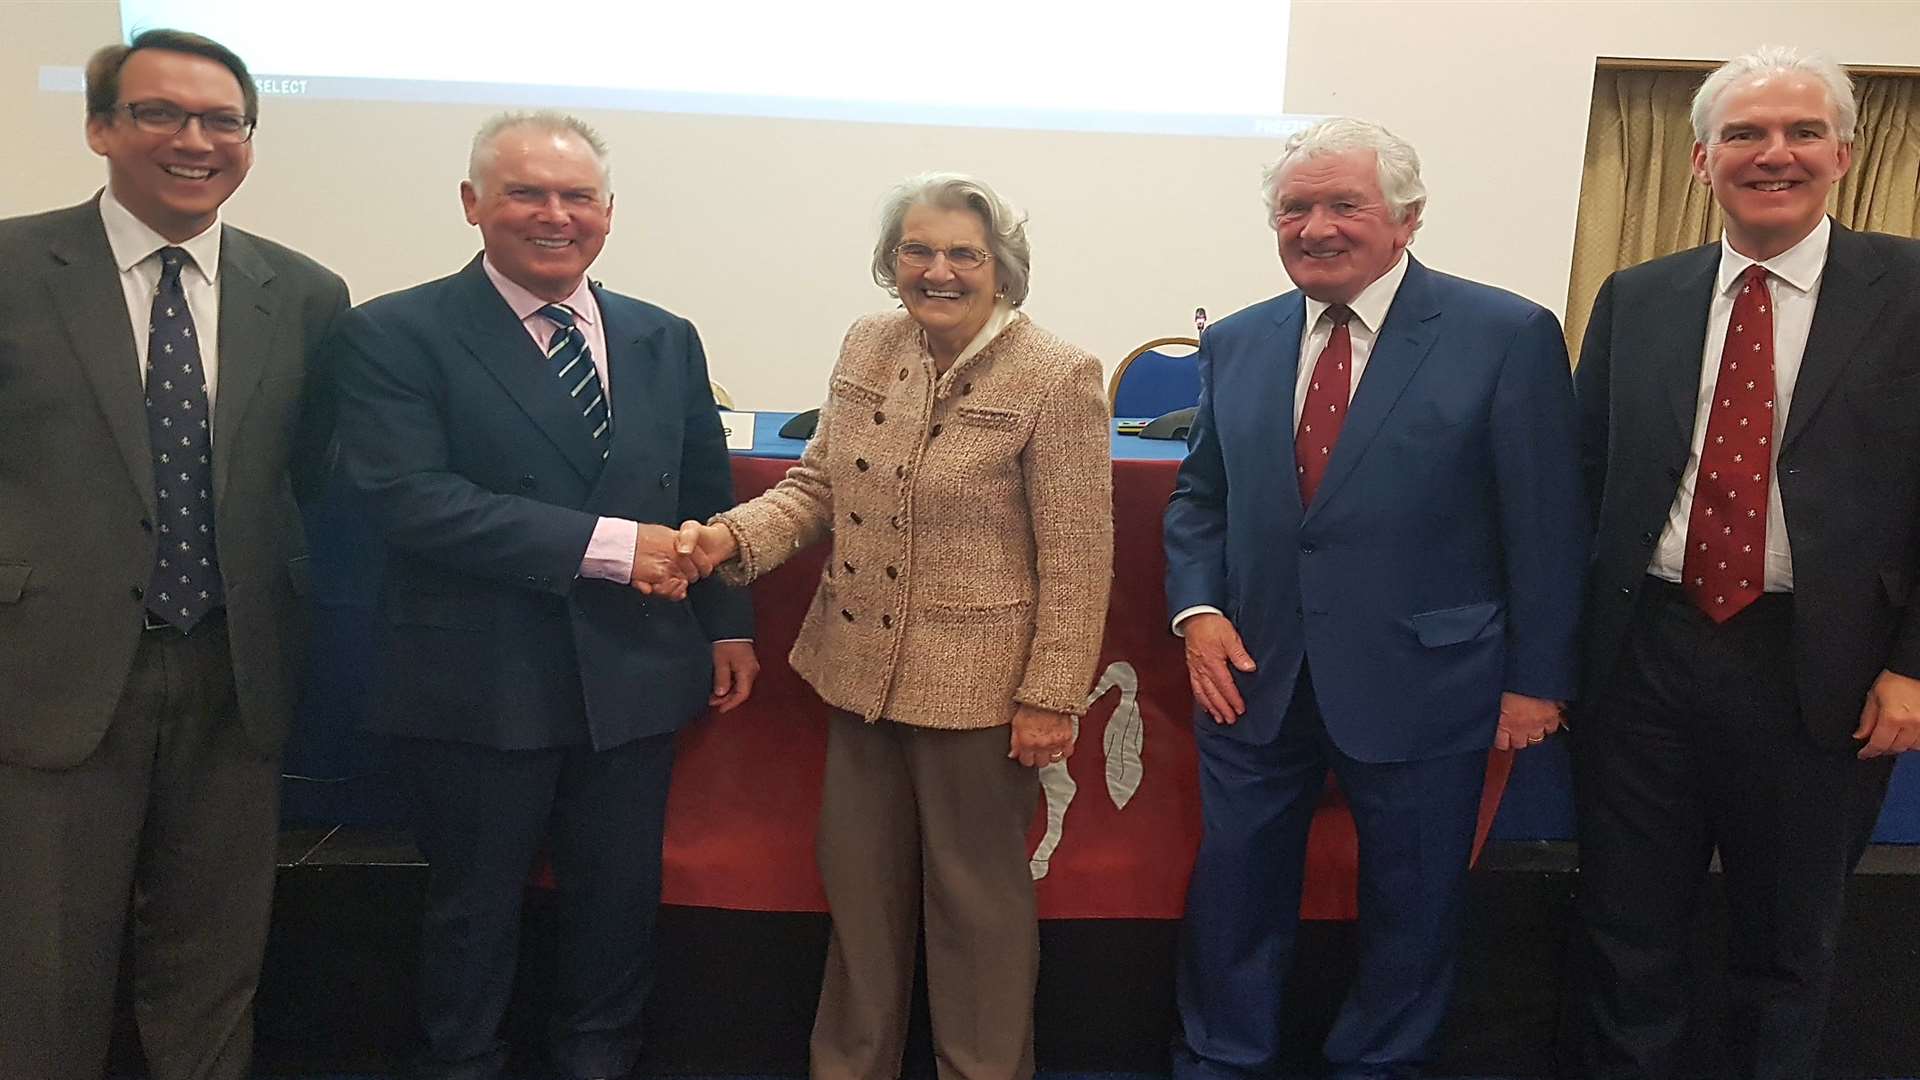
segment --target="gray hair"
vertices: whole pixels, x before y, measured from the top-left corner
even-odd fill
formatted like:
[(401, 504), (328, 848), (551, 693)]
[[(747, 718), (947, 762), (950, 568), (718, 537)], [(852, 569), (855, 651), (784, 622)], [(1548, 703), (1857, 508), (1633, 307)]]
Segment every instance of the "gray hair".
[(970, 210), (981, 217), (1003, 296), (1016, 308), (1027, 298), (1030, 279), (1030, 248), (1026, 233), (1026, 216), (981, 181), (961, 173), (931, 172), (908, 178), (889, 192), (882, 206), (880, 234), (873, 251), (872, 272), (873, 280), (895, 298), (898, 294), (894, 249), (900, 242), (906, 215), (915, 206)]
[(1748, 53), (1731, 59), (1709, 74), (1695, 94), (1691, 107), (1691, 123), (1696, 141), (1704, 145), (1712, 142), (1711, 127), (1719, 100), (1730, 90), (1750, 80), (1770, 76), (1798, 75), (1815, 79), (1825, 87), (1837, 139), (1841, 144), (1852, 143), (1855, 139), (1858, 110), (1852, 81), (1844, 69), (1820, 53), (1801, 50), (1790, 46), (1764, 45)]
[(1412, 145), (1376, 123), (1352, 118), (1336, 117), (1318, 122), (1288, 137), (1279, 156), (1263, 173), (1262, 192), (1270, 225), (1274, 225), (1284, 171), (1296, 162), (1322, 156), (1365, 150), (1375, 152), (1378, 184), (1395, 223), (1414, 217), (1416, 231), (1428, 197), (1422, 180), (1418, 155)]
[(492, 167), (498, 153), (497, 139), (506, 132), (524, 128), (551, 135), (573, 135), (589, 148), (600, 168), (604, 186), (611, 189), (611, 169), (608, 149), (604, 140), (593, 127), (573, 115), (553, 110), (503, 112), (488, 118), (477, 131), (471, 145), (467, 179), (478, 191), (482, 186), (482, 179)]

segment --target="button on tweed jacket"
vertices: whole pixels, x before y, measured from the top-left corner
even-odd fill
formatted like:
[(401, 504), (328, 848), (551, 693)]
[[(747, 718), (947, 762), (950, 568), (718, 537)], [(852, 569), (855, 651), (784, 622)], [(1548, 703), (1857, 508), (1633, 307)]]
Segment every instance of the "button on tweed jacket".
[(1100, 649), (1112, 570), (1112, 515), (1109, 419), (1097, 359), (1018, 316), (981, 351), (937, 377), (916, 323), (903, 311), (864, 317), (848, 331), (815, 436), (784, 480), (767, 493), (717, 517), (739, 540), (739, 556), (722, 571), (734, 581), (750, 581), (829, 533), (834, 547), (790, 656), (792, 666), (830, 704), (862, 716), (933, 728), (968, 729), (1008, 724), (1018, 702), (1068, 714), (1082, 711)]

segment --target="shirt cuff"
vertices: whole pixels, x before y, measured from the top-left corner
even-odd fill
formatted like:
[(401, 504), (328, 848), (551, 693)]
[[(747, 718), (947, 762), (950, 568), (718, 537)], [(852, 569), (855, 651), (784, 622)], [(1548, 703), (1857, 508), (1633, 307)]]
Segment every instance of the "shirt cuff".
[(578, 577), (595, 578), (627, 584), (632, 580), (634, 553), (638, 538), (638, 523), (630, 520), (603, 517), (598, 520), (581, 562)]
[(1171, 631), (1177, 636), (1184, 636), (1184, 631), (1180, 628), (1186, 620), (1196, 615), (1205, 613), (1212, 614), (1224, 615), (1222, 609), (1209, 605), (1197, 605), (1184, 609), (1176, 614), (1171, 621)]

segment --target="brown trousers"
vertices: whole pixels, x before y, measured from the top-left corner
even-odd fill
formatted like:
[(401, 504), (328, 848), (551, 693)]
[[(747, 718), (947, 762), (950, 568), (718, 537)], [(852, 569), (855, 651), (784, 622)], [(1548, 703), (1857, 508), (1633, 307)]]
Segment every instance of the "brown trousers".
[(1028, 1080), (1033, 1074), (1033, 1003), (1038, 971), (1037, 914), (1026, 837), (1040, 798), (1037, 772), (1007, 758), (1010, 730), (1005, 726), (969, 731), (924, 729), (885, 721), (869, 725), (855, 715), (835, 711), (830, 724), (817, 855), (834, 923), (811, 1045), (811, 1076), (817, 1080), (894, 1080), (901, 1072), (915, 960), (916, 935), (924, 905), (929, 1001), (940, 1080)]
[(122, 941), (131, 910), (135, 1014), (154, 1080), (245, 1080), (252, 1050), (254, 995), (267, 934), (274, 878), (279, 762), (247, 745), (238, 721), (226, 628), (216, 621), (183, 636), (172, 630), (146, 632), (111, 723), (94, 755), (72, 770), (41, 770), (0, 763), (0, 1076), (8, 1080), (84, 1080), (101, 1076), (105, 1066)]

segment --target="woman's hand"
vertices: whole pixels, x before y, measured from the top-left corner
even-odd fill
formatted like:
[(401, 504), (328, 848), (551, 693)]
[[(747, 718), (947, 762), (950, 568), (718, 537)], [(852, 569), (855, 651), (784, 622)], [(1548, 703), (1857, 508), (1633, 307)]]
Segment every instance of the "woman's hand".
[(1011, 727), (1009, 758), (1017, 760), (1024, 766), (1037, 767), (1062, 761), (1072, 754), (1075, 736), (1073, 721), (1070, 715), (1022, 704), (1017, 706)]
[(680, 556), (691, 561), (701, 578), (711, 575), (715, 568), (737, 555), (738, 543), (731, 530), (721, 525), (707, 525), (691, 519), (683, 523), (678, 532), (676, 550)]

